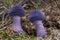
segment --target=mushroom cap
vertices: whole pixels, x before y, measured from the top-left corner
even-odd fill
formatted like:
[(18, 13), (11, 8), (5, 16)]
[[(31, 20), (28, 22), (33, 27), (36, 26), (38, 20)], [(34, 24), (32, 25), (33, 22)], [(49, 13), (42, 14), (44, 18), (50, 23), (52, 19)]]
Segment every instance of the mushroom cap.
[(44, 20), (45, 16), (43, 12), (42, 11), (38, 9), (33, 9), (35, 10), (30, 11), (29, 20), (32, 22), (39, 20)]
[(17, 4), (18, 5), (15, 5), (11, 8), (9, 9), (8, 14), (13, 17), (14, 16), (24, 16), (25, 15), (25, 11), (23, 7), (21, 5)]

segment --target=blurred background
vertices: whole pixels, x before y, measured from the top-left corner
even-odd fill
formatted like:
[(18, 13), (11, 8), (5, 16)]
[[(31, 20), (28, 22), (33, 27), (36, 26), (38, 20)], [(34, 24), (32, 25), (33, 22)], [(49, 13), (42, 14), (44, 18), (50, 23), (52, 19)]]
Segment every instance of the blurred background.
[[(60, 0), (0, 0), (0, 40), (60, 40)], [(26, 15), (23, 17), (22, 17), (21, 21), (22, 19), (21, 23), (22, 21), (21, 25), (22, 23), (23, 28), (25, 31), (26, 32), (25, 35), (21, 34), (16, 34), (15, 36), (11, 27), (12, 19), (8, 14), (8, 11), (13, 5), (18, 4), (19, 4), (23, 6), (23, 7), (26, 11)], [(35, 28), (33, 23), (31, 23), (28, 19), (29, 13), (32, 9), (36, 8), (36, 7), (43, 11), (44, 12), (46, 16), (45, 17), (45, 21), (44, 19), (43, 23), (48, 33), (45, 38), (41, 38), (39, 39), (40, 38), (37, 39), (36, 35), (35, 37), (36, 33)]]

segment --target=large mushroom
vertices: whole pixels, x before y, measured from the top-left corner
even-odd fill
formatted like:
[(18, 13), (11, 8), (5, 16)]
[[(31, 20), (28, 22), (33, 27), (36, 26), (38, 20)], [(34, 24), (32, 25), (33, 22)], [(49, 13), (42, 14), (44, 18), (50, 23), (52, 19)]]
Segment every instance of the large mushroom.
[(20, 33), (24, 32), (21, 25), (21, 17), (25, 15), (25, 10), (24, 9), (21, 5), (17, 4), (15, 5), (9, 9), (8, 14), (13, 18), (12, 29), (16, 32), (20, 32)]
[(43, 25), (42, 20), (44, 20), (45, 16), (43, 13), (43, 12), (38, 9), (35, 9), (31, 11), (29, 16), (29, 20), (34, 23), (36, 29), (37, 37), (43, 37), (47, 34), (46, 30)]

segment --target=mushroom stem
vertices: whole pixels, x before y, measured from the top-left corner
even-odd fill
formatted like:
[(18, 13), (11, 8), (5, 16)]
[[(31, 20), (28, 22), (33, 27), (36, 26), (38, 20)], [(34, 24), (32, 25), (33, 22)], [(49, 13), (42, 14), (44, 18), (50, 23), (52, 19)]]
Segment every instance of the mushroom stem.
[(19, 32), (23, 32), (23, 30), (21, 25), (21, 21), (20, 18), (21, 20), (20, 16), (14, 16), (13, 19), (12, 27), (14, 31)]
[(46, 34), (46, 30), (43, 25), (42, 21), (34, 21), (35, 29), (36, 27), (37, 37), (44, 37)]

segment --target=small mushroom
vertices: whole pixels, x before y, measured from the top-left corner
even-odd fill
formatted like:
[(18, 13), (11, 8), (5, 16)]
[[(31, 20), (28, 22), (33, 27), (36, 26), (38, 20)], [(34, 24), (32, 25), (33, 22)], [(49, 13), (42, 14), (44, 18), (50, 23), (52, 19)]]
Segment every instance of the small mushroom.
[(11, 16), (13, 20), (12, 27), (12, 29), (16, 32), (21, 32), (19, 33), (24, 32), (21, 25), (21, 17), (25, 15), (25, 10), (24, 9), (21, 5), (17, 4), (15, 5), (11, 8), (10, 8), (8, 12), (9, 16)]
[(38, 9), (35, 9), (31, 11), (29, 16), (29, 20), (34, 23), (36, 29), (37, 37), (43, 37), (47, 34), (46, 30), (43, 25), (42, 20), (44, 20), (45, 16), (43, 13), (43, 12)]

